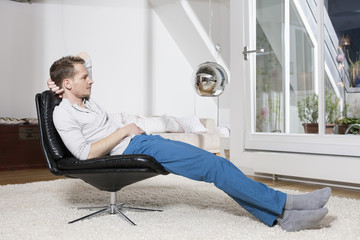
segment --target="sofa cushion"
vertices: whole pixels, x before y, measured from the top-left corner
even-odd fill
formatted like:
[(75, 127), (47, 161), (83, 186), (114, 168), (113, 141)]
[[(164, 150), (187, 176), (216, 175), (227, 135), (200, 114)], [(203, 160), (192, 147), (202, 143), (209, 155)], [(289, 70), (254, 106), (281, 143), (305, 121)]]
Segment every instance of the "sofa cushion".
[(218, 153), (220, 150), (220, 137), (218, 134), (204, 133), (180, 133), (182, 134), (176, 133), (159, 133), (159, 135), (167, 139), (184, 142), (198, 147), (213, 153)]
[(204, 133), (208, 131), (208, 129), (204, 127), (201, 123), (199, 118), (195, 116), (187, 116), (189, 117), (184, 117), (176, 118), (177, 123), (180, 125), (185, 132), (186, 133)]

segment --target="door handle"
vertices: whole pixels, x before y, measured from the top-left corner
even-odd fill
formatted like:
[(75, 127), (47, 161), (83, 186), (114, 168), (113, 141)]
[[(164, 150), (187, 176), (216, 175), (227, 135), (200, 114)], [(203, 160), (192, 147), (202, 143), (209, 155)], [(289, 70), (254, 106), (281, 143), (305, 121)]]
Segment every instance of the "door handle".
[(248, 47), (246, 46), (245, 45), (243, 53), (244, 55), (244, 60), (248, 60), (248, 54), (251, 53), (255, 53), (264, 52), (264, 49), (252, 50), (248, 50)]

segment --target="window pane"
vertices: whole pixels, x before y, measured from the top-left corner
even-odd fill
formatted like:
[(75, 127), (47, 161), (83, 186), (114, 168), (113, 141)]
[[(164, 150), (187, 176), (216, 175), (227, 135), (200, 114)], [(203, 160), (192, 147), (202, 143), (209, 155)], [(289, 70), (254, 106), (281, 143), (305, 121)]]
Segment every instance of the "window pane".
[[(315, 37), (310, 37), (309, 30), (305, 26), (304, 21), (309, 21), (316, 22), (307, 4), (297, 5), (291, 0), (289, 6), (285, 9), (285, 0), (257, 0), (257, 26), (256, 30), (257, 49), (264, 49), (264, 53), (258, 54), (256, 60), (256, 124), (256, 132), (304, 133), (303, 123), (317, 123), (318, 109), (318, 105), (316, 87), (317, 86), (315, 68)], [(288, 129), (285, 129), (286, 125), (287, 116), (289, 119)], [(285, 43), (289, 44), (289, 49), (286, 53)], [(289, 63), (287, 71), (285, 63)], [(301, 15), (298, 7), (306, 9), (301, 9)], [(289, 13), (285, 17), (285, 12)], [(319, 132), (316, 128), (315, 133)], [(288, 93), (284, 89), (289, 90)]]
[(256, 116), (256, 132), (284, 132), (284, 93), (283, 89), (285, 76), (283, 60), (284, 58), (283, 39), (284, 13), (283, 0), (257, 0), (257, 14), (256, 37), (256, 45), (257, 49), (264, 49), (264, 53), (258, 54), (256, 58)]
[[(360, 39), (360, 14), (357, 9), (360, 9), (360, 2), (348, 0), (328, 0), (324, 1), (325, 7), (324, 20), (325, 54), (325, 64), (327, 68), (325, 72), (326, 81), (325, 84), (325, 102), (326, 106), (325, 110), (326, 124), (336, 124), (333, 130), (328, 132), (330, 134), (343, 134), (349, 128), (349, 133), (358, 134), (359, 126), (355, 125), (360, 124), (360, 79), (359, 75), (360, 71), (359, 59)], [(356, 124), (350, 128), (353, 124)]]
[(318, 101), (316, 89), (316, 85), (317, 83), (315, 79), (316, 75), (315, 70), (315, 56), (314, 39), (310, 39), (309, 30), (305, 28), (304, 21), (315, 21), (312, 15), (305, 16), (306, 11), (302, 11), (304, 15), (300, 15), (293, 1), (290, 1), (290, 81), (290, 133), (318, 133), (317, 125), (318, 119)]

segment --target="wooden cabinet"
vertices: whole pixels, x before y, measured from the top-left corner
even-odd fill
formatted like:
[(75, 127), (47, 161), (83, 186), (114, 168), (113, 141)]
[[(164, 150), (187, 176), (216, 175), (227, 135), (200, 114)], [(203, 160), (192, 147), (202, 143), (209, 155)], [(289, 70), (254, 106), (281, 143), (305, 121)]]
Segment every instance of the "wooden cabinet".
[(0, 171), (5, 170), (19, 169), (26, 168), (32, 168), (47, 167), (45, 158), (41, 149), (40, 140), (40, 134), (38, 125), (34, 125), (30, 124), (26, 125), (21, 124), (19, 125), (0, 125)]

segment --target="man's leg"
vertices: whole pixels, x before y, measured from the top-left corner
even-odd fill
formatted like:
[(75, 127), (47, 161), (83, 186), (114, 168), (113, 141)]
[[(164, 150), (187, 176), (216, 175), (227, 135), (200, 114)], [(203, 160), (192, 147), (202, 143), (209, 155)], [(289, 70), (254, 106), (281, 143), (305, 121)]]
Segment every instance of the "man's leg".
[(134, 138), (123, 154), (144, 154), (152, 156), (166, 168), (170, 172), (176, 174), (195, 180), (204, 181), (215, 184), (215, 186), (224, 191), (249, 212), (268, 225), (272, 226), (278, 216), (282, 213), (286, 198), (286, 194), (270, 188), (263, 184), (252, 180), (247, 177), (235, 166), (230, 161), (203, 150), (184, 143), (165, 139), (159, 136), (153, 136), (141, 135)]

